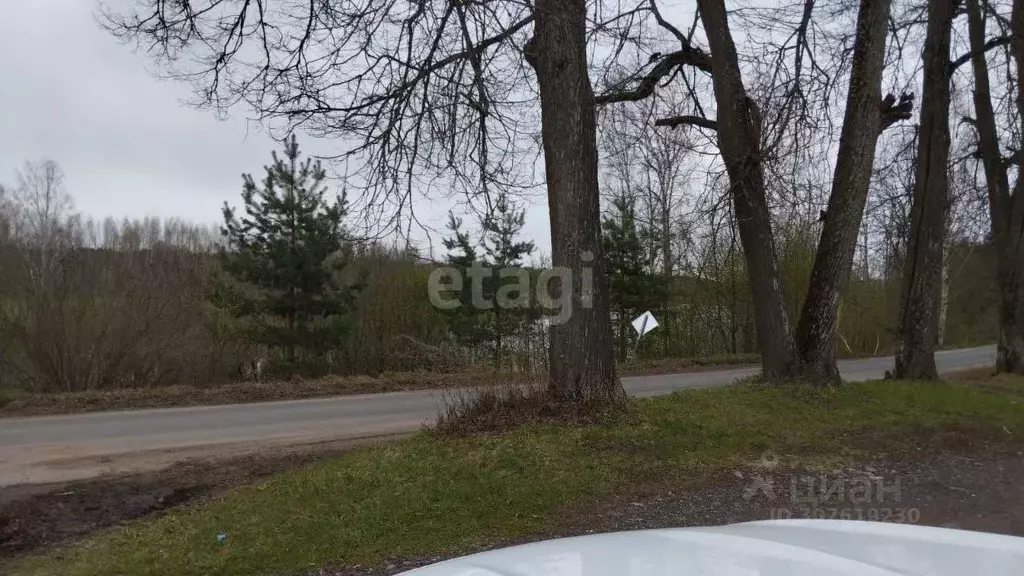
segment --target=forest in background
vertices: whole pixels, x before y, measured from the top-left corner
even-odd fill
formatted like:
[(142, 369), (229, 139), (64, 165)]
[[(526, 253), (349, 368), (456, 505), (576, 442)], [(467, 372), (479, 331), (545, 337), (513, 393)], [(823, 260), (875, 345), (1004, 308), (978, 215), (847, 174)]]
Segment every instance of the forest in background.
[[(94, 220), (77, 213), (56, 162), (28, 162), (0, 198), (0, 386), (35, 392), (110, 390), (171, 385), (205, 386), (286, 375), (270, 369), (253, 371), (257, 359), (274, 364), (267, 351), (251, 341), (235, 319), (210, 303), (220, 268), (221, 235), (217, 228), (170, 219)], [(665, 270), (663, 220), (652, 217), (655, 198), (647, 185), (632, 189), (610, 186), (603, 216), (619, 365), (636, 360), (729, 356), (757, 352), (751, 294), (734, 223), (728, 211), (677, 211), (669, 221), (670, 270)], [(375, 242), (356, 243), (346, 273), (364, 278), (344, 343), (331, 356), (330, 373), (344, 375), (418, 371), (447, 373), (499, 367), (501, 371), (539, 377), (546, 372), (547, 330), (530, 315), (503, 327), (503, 347), (496, 355), (493, 331), (468, 343), (457, 335), (459, 318), (432, 306), (427, 291), (429, 272), (444, 262), (432, 262), (416, 251)], [(856, 261), (839, 313), (839, 355), (892, 354), (903, 259), (897, 242), (889, 251), (867, 251)], [(941, 345), (953, 347), (990, 344), (995, 338), (997, 300), (991, 250), (983, 241), (951, 236), (945, 260), (947, 285)], [(809, 280), (820, 223), (814, 218), (790, 218), (777, 223), (783, 291), (792, 308), (798, 307)], [(628, 320), (649, 309), (661, 324), (634, 352), (635, 336)], [(865, 225), (864, 245), (871, 246), (879, 232)], [(609, 232), (631, 230), (632, 243)], [(476, 232), (466, 232), (473, 244), (478, 243)], [(714, 199), (713, 189), (700, 196)]]
[[(934, 347), (997, 341), (997, 371), (1024, 370), (1024, 185), (1019, 177), (1024, 96), (1017, 78), (1024, 52), (1024, 1), (798, 1), (775, 6), (726, 5), (723, 0), (698, 0), (691, 10), (663, 11), (657, 0), (625, 3), (540, 0), (536, 3), (393, 3), (370, 11), (290, 1), (280, 12), (252, 14), (247, 2), (208, 12), (146, 0), (122, 12), (104, 12), (101, 22), (115, 37), (142, 46), (168, 76), (192, 83), (196, 106), (222, 111), (245, 106), (277, 136), (301, 132), (345, 144), (342, 190), (355, 191), (355, 223), (344, 251), (357, 261), (350, 271), (366, 281), (343, 342), (319, 359), (330, 373), (372, 373), (396, 369), (455, 370), (490, 364), (493, 371), (546, 372), (550, 398), (581, 406), (622, 400), (614, 363), (631, 360), (629, 319), (647, 309), (660, 316), (663, 325), (636, 350), (640, 358), (759, 352), (765, 380), (839, 383), (836, 355), (894, 351), (896, 378), (937, 379)], [(182, 249), (156, 242), (126, 251), (111, 240), (119, 235), (75, 216), (66, 193), (47, 184), (55, 163), (29, 164), (6, 194), (6, 243), (17, 279), (3, 303), (8, 371), (35, 389), (149, 385), (181, 369), (154, 359), (168, 348), (143, 344), (163, 321), (143, 303), (123, 313), (121, 303), (150, 297), (139, 279), (120, 279), (121, 260), (175, 259), (154, 254)], [(494, 222), (521, 222), (521, 213), (494, 214), (546, 187), (551, 224), (551, 267), (574, 275), (561, 291), (577, 304), (567, 322), (545, 324), (534, 314), (445, 314), (425, 307), (421, 277), (441, 263), (469, 266), (479, 260), (523, 266), (523, 257), (494, 247), (513, 243), (512, 232), (487, 248)], [(212, 250), (192, 247), (180, 259), (196, 261), (191, 304), (153, 297), (155, 310), (195, 309), (202, 335), (215, 353), (207, 381), (254, 371), (251, 333), (207, 304), (208, 282), (221, 275)], [(413, 224), (431, 233), (415, 213), (416, 200), (451, 200), (470, 220), (440, 258), (410, 249)], [(295, 234), (266, 244), (298, 261)], [(59, 319), (102, 317), (90, 331)], [(101, 354), (99, 348), (120, 338), (132, 343)], [(585, 286), (592, 260), (604, 273)], [(174, 68), (186, 58), (195, 70)], [(268, 39), (268, 29), (290, 34)]]

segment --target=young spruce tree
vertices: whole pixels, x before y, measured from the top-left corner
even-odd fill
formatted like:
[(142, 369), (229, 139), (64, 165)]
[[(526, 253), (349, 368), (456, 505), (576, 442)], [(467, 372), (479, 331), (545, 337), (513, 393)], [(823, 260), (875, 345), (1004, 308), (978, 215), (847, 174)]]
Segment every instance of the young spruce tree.
[[(474, 305), (470, 269), (475, 266), (483, 266), (487, 264), (479, 259), (475, 245), (468, 232), (464, 231), (462, 219), (450, 214), (447, 227), (452, 236), (443, 239), (443, 245), (448, 251), (446, 258), (447, 265), (457, 270), (462, 278), (462, 287), (458, 295), (459, 306), (448, 311), (448, 319), (449, 330), (459, 344), (474, 351), (490, 340), (487, 324), (487, 310), (478, 308)], [(485, 297), (487, 293), (481, 292)]]
[[(515, 206), (503, 195), (497, 201), (492, 212), (482, 220), (482, 237), (480, 243), (474, 243), (469, 234), (462, 229), (462, 220), (450, 215), (447, 227), (452, 235), (442, 241), (448, 251), (447, 264), (459, 270), (464, 280), (459, 296), (460, 306), (450, 312), (449, 329), (460, 343), (471, 348), (490, 347), (495, 368), (501, 368), (508, 337), (519, 332), (524, 323), (540, 316), (530, 292), (530, 272), (523, 268), (523, 259), (534, 251), (534, 242), (519, 240), (525, 221), (525, 211)], [(477, 281), (469, 271), (474, 266), (486, 268), (490, 273)], [(472, 297), (474, 289), (473, 282), (481, 282), (478, 293), (482, 298), (482, 302), (474, 303)]]
[(244, 322), (253, 341), (282, 351), (289, 371), (320, 372), (329, 364), (327, 354), (338, 347), (345, 337), (346, 322), (360, 287), (358, 283), (345, 283), (341, 273), (348, 263), (348, 248), (342, 226), (346, 206), (343, 196), (327, 199), (326, 175), (320, 163), (307, 159), (301, 162), (297, 140), (292, 136), (285, 144), (283, 158), (274, 153), (272, 164), (265, 167), (266, 175), (259, 185), (249, 174), (243, 175), (244, 216), (225, 203), (222, 234), (227, 244), (221, 255), (223, 269), (233, 281), (219, 286), (216, 303)]
[(508, 336), (518, 334), (525, 323), (539, 315), (530, 291), (530, 274), (523, 266), (523, 259), (534, 251), (536, 245), (531, 241), (518, 241), (525, 224), (525, 210), (517, 208), (503, 195), (498, 198), (494, 211), (483, 220), (484, 242), (484, 252), (492, 268), (492, 274), (485, 286), (486, 293), (495, 303), (491, 325), (494, 347), (494, 364), (500, 370)]

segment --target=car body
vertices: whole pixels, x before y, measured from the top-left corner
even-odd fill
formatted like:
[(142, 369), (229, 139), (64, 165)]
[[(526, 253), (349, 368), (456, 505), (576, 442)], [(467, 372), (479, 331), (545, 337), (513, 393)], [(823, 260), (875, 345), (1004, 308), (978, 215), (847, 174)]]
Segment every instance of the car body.
[(959, 530), (902, 524), (835, 520), (774, 520), (713, 527), (702, 527), (620, 532), (544, 541), (467, 556), (406, 572), (410, 576), (834, 576), (1024, 576), (1024, 538)]

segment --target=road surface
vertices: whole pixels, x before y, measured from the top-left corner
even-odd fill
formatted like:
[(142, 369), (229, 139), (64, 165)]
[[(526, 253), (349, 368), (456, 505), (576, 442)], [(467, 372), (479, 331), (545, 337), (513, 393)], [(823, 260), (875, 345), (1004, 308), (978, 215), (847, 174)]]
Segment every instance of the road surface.
[[(443, 391), (414, 391), (278, 402), (95, 413), (77, 415), (0, 419), (0, 485), (62, 481), (103, 474), (155, 468), (194, 456), (222, 456), (278, 446), (333, 440), (363, 438), (410, 432), (432, 420), (446, 399)], [(642, 397), (669, 393), (682, 389), (724, 385), (755, 374), (756, 368), (747, 368), (623, 378), (623, 386), (632, 395)], [(936, 359), (940, 372), (995, 365), (995, 348), (989, 347), (938, 352)], [(892, 356), (839, 362), (843, 378), (851, 381), (881, 378), (893, 365)]]

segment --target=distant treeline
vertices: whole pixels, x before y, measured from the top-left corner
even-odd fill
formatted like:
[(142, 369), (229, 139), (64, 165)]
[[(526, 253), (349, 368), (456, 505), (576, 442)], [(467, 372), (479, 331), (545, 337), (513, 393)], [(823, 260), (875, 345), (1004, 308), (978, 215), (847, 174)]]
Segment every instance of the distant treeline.
[[(45, 392), (127, 388), (180, 384), (204, 386), (252, 377), (243, 368), (264, 352), (246, 340), (231, 318), (209, 304), (219, 263), (212, 243), (195, 241), (204, 234), (176, 223), (179, 232), (164, 234), (164, 224), (154, 220), (107, 225), (108, 243), (88, 241), (88, 235), (66, 233), (61, 241), (38, 245), (9, 235), (0, 245), (0, 373), (3, 386)], [(412, 252), (377, 245), (355, 249), (351, 270), (365, 277), (345, 344), (332, 356), (332, 371), (339, 374), (377, 374), (389, 371), (455, 371), (494, 363), (493, 346), (486, 341), (469, 348), (452, 336), (452, 316), (431, 306), (426, 287), (432, 266)], [(643, 358), (700, 357), (755, 352), (752, 309), (741, 256), (725, 245), (691, 270), (682, 270), (664, 284), (670, 287), (665, 303), (649, 307), (662, 325), (646, 337), (638, 351)], [(960, 244), (951, 250), (944, 344), (950, 346), (980, 345), (994, 340), (996, 300), (989, 247)], [(885, 267), (891, 271), (881, 276), (853, 275), (840, 311), (839, 354), (891, 353), (900, 281), (896, 267)], [(517, 333), (506, 339), (502, 369), (543, 374), (547, 336), (534, 320), (526, 319)], [(806, 234), (783, 234), (782, 269), (786, 296), (794, 307), (804, 298), (795, 287), (806, 287), (813, 254), (809, 227)], [(619, 313), (620, 360), (632, 355), (633, 338), (626, 313)], [(151, 230), (147, 240), (136, 231)]]

